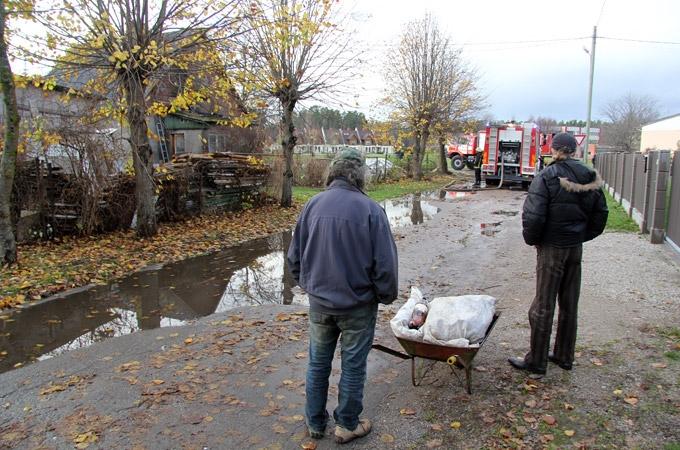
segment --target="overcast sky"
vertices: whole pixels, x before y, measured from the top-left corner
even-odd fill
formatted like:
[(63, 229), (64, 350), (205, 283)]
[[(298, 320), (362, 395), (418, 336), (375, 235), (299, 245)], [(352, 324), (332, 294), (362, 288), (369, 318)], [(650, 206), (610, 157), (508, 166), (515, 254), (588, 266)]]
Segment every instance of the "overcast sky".
[[(593, 118), (601, 118), (603, 105), (627, 93), (651, 96), (657, 100), (662, 115), (680, 114), (680, 0), (576, 0), (566, 1), (544, 0), (481, 0), (341, 0), (347, 8), (353, 3), (353, 23), (348, 23), (346, 28), (356, 28), (357, 48), (367, 48), (361, 77), (349, 86), (352, 106), (370, 117), (383, 117), (386, 109), (379, 107), (384, 83), (381, 73), (389, 69), (386, 54), (389, 45), (396, 41), (405, 23), (429, 12), (463, 49), (464, 56), (480, 73), (479, 87), (487, 99), (489, 113), (499, 120), (523, 120), (531, 116), (545, 116), (560, 119), (586, 119), (589, 57), (584, 48), (590, 49), (593, 26), (598, 25), (593, 103)], [(13, 64), (16, 72), (36, 70), (18, 61)], [(636, 42), (630, 40), (675, 42), (675, 44)], [(305, 102), (307, 107), (315, 102)]]
[[(583, 47), (590, 49), (593, 26), (598, 24), (598, 38), (596, 48), (595, 78), (593, 96), (593, 118), (599, 118), (604, 104), (626, 93), (649, 95), (659, 101), (661, 115), (680, 113), (680, 44), (659, 44), (603, 39), (612, 38), (680, 42), (680, 0), (607, 0), (602, 9), (603, 0), (576, 0), (568, 1), (540, 0), (501, 1), (401, 0), (358, 0), (355, 7), (359, 39), (369, 48), (367, 65), (361, 82), (357, 84), (355, 100), (359, 109), (370, 116), (379, 114), (376, 104), (381, 96), (383, 82), (380, 73), (388, 68), (385, 59), (386, 45), (396, 39), (405, 23), (430, 11), (450, 34), (454, 41), (463, 45), (465, 58), (478, 69), (481, 76), (479, 84), (489, 103), (488, 111), (498, 120), (516, 119), (521, 121), (531, 115), (552, 117), (558, 119), (586, 119), (589, 58)], [(549, 41), (556, 39), (573, 39), (564, 41)]]

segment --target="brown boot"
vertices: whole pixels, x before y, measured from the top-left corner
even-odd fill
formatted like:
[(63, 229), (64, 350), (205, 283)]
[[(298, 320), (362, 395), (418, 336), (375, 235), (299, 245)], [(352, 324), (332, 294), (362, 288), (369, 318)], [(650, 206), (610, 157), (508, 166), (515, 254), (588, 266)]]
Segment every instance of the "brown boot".
[(364, 418), (360, 419), (359, 423), (356, 428), (352, 431), (348, 430), (341, 426), (337, 425), (335, 431), (335, 439), (337, 443), (342, 444), (347, 443), (353, 440), (367, 435), (372, 430), (372, 425), (369, 419)]

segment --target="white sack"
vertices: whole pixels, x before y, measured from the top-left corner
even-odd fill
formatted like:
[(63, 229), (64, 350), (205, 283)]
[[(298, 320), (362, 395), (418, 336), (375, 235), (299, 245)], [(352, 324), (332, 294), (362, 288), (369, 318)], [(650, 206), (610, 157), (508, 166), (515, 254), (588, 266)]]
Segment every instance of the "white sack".
[(463, 295), (465, 296), (435, 298), (429, 304), (429, 312), (423, 328), (423, 341), (440, 345), (458, 347), (465, 347), (477, 345), (484, 337), (494, 315), (496, 298), (486, 295)]
[[(395, 316), (391, 319), (390, 324), (392, 330), (395, 336), (406, 339), (422, 342), (423, 338), (423, 326), (418, 329), (409, 329), (408, 325), (413, 313), (415, 306), (419, 303), (428, 304), (426, 300), (423, 297), (421, 292), (417, 287), (413, 286), (408, 300), (398, 311)], [(428, 317), (425, 323), (427, 323)]]

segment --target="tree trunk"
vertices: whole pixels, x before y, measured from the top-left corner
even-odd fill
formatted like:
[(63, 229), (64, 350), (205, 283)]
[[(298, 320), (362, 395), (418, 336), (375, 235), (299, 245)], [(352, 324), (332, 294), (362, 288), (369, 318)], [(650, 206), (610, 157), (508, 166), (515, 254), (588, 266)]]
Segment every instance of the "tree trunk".
[(12, 207), (11, 202), (16, 166), (20, 117), (18, 112), (15, 89), (12, 72), (7, 53), (7, 44), (5, 38), (6, 13), (4, 0), (0, 0), (0, 83), (2, 90), (5, 112), (4, 146), (0, 166), (0, 256), (2, 265), (6, 264), (10, 265), (16, 263), (17, 259), (16, 240), (12, 224)]
[(421, 180), (423, 175), (422, 164), (423, 158), (426, 148), (429, 136), (429, 132), (425, 131), (420, 134), (416, 134), (414, 152), (412, 164), (413, 168), (412, 172), (414, 180), (419, 181)]
[(452, 173), (448, 170), (447, 164), (446, 151), (446, 144), (445, 137), (442, 133), (438, 137), (439, 150), (438, 153), (438, 171), (442, 174), (448, 174)]
[(293, 164), (293, 153), (296, 142), (295, 129), (293, 121), (293, 113), (296, 102), (295, 100), (290, 100), (286, 102), (282, 102), (283, 112), (281, 122), (282, 144), (284, 159), (284, 170), (280, 206), (283, 207), (292, 207)]
[(137, 237), (149, 237), (157, 234), (157, 221), (155, 209), (155, 184), (152, 176), (153, 170), (153, 163), (152, 152), (147, 134), (148, 130), (146, 122), (146, 107), (144, 93), (143, 81), (140, 76), (134, 74), (125, 80), (125, 84), (128, 106), (127, 117), (130, 130), (130, 140), (132, 149), (136, 186), (135, 190), (136, 200), (136, 210), (137, 220), (136, 227)]

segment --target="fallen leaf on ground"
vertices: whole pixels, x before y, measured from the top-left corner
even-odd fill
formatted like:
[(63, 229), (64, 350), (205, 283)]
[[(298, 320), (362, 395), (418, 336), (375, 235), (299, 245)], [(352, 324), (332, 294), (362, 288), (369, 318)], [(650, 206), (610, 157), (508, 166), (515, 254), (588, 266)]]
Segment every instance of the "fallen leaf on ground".
[(535, 408), (537, 404), (537, 403), (535, 399), (532, 399), (525, 401), (525, 405), (530, 408)]
[(403, 415), (415, 415), (416, 413), (416, 411), (410, 408), (404, 408), (400, 409), (400, 414)]
[(441, 447), (443, 444), (443, 440), (441, 439), (434, 439), (432, 440), (431, 440), (426, 443), (426, 447), (429, 449)]
[(160, 385), (165, 383), (165, 381), (163, 380), (158, 379), (154, 379), (153, 381), (152, 379), (152, 383), (155, 385)]
[(564, 403), (564, 409), (567, 410), (574, 410), (575, 408), (575, 406), (571, 404), (567, 403)]
[(274, 425), (272, 428), (276, 433), (283, 434), (287, 433), (287, 429), (281, 425)]
[(185, 344), (188, 345), (192, 344), (193, 343), (193, 339), (191, 338), (186, 338), (184, 341)]
[(528, 431), (526, 427), (522, 426), (517, 426), (516, 429), (517, 433), (522, 434), (520, 435), (525, 435), (527, 432)]
[(542, 435), (540, 439), (544, 443), (552, 442), (554, 439), (554, 435), (552, 434), (544, 434), (546, 435)]
[(601, 366), (605, 363), (603, 361), (598, 358), (591, 358), (591, 363), (597, 366)]
[(570, 437), (574, 436), (575, 432), (574, 430), (564, 430), (564, 434), (569, 437)]
[(451, 421), (450, 427), (453, 429), (459, 429), (461, 427), (461, 423), (458, 421), (453, 421), (452, 423)]
[(634, 406), (638, 403), (638, 398), (634, 397), (630, 396), (632, 397), (628, 397), (624, 398), (624, 402)]
[(437, 423), (438, 424), (433, 424), (431, 425), (431, 429), (434, 431), (443, 431), (443, 427), (442, 425)]
[(313, 441), (309, 441), (303, 444), (302, 444), (301, 448), (304, 450), (316, 450), (317, 448), (317, 443)]
[(665, 363), (653, 363), (652, 366), (653, 368), (658, 369), (666, 368), (667, 366), (667, 364)]
[(393, 443), (395, 440), (394, 436), (390, 434), (382, 434), (380, 438), (383, 443)]
[(526, 414), (523, 416), (523, 420), (528, 423), (533, 423), (537, 422), (537, 419), (534, 417)]
[(556, 420), (554, 416), (550, 415), (546, 415), (542, 417), (543, 421), (548, 425), (555, 425), (557, 421)]
[(615, 389), (613, 392), (614, 395), (618, 396), (622, 394), (624, 392), (620, 389)]

